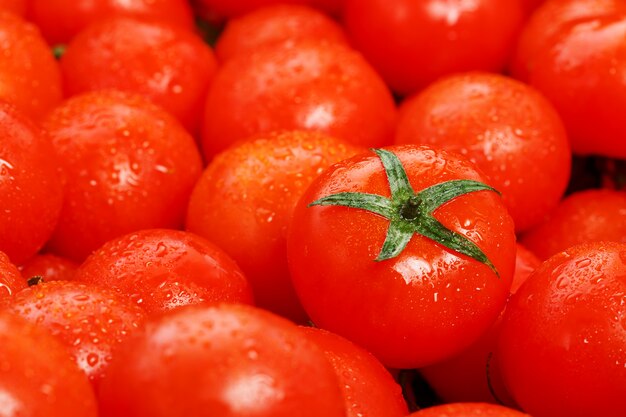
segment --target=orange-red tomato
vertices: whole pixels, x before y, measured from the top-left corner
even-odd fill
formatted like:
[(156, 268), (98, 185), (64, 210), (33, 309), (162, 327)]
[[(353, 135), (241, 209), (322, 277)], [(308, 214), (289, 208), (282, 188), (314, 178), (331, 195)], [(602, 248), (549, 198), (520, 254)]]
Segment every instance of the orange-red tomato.
[(12, 263), (6, 254), (0, 251), (0, 307), (7, 303), (12, 298), (13, 294), (26, 287), (26, 282), (17, 267)]
[(72, 281), (78, 268), (78, 264), (68, 259), (51, 254), (38, 254), (23, 263), (19, 268), (23, 276), (27, 279), (39, 276), (46, 282), (51, 281)]
[(532, 417), (527, 414), (516, 410), (493, 404), (475, 403), (459, 403), (455, 404), (448, 404), (427, 408), (411, 414), (409, 417)]
[(16, 14), (22, 16), (26, 13), (27, 4), (27, 0), (0, 0), (0, 10), (6, 10)]

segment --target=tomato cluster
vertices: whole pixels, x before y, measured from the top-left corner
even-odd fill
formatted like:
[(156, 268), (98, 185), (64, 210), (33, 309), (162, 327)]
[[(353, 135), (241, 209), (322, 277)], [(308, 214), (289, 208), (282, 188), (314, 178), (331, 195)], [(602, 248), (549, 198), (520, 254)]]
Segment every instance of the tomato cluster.
[(626, 0), (0, 0), (0, 417), (480, 417), (622, 417), (626, 416), (626, 145)]

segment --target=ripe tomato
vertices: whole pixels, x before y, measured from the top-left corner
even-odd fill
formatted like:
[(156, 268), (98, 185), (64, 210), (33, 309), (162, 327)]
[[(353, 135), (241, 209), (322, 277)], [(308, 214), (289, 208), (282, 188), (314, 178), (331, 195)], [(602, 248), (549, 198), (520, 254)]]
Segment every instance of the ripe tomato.
[(191, 29), (195, 26), (191, 8), (187, 1), (175, 0), (74, 0), (70, 2), (66, 0), (30, 0), (28, 15), (29, 20), (33, 22), (39, 27), (50, 44), (67, 43), (79, 32), (90, 24), (102, 18), (114, 16), (142, 17), (172, 23)]
[(33, 119), (39, 120), (62, 100), (62, 88), (60, 71), (52, 53), (36, 27), (32, 24), (13, 14), (0, 9), (0, 65), (0, 100), (5, 100), (15, 105)]
[(458, 403), (456, 404), (448, 404), (427, 408), (411, 414), (409, 417), (530, 417), (528, 414), (498, 405), (478, 403)]
[(498, 350), (502, 372), (507, 386), (519, 405), (534, 417), (581, 417), (585, 416), (622, 417), (626, 408), (626, 351), (623, 344), (626, 336), (626, 244), (614, 243), (592, 243), (573, 247), (550, 258), (526, 281), (512, 298), (506, 310)]
[(4, 251), (14, 263), (20, 263), (33, 256), (50, 237), (59, 218), (63, 199), (63, 191), (58, 168), (59, 162), (48, 137), (38, 126), (12, 106), (0, 100), (0, 251)]
[(434, 83), (419, 94), (406, 101), (403, 105), (396, 135), (396, 144), (423, 144), (461, 153), (477, 165), (489, 177), (489, 183), (502, 193), (503, 200), (513, 218), (517, 231), (526, 229), (540, 221), (548, 212), (556, 206), (564, 193), (570, 176), (571, 153), (564, 127), (556, 112), (549, 102), (533, 89), (515, 80), (494, 74), (480, 73), (469, 73), (450, 77)]
[(67, 177), (66, 196), (59, 223), (49, 245), (51, 251), (76, 261), (81, 261), (94, 250), (113, 238), (137, 230), (160, 227), (176, 228), (181, 226), (191, 189), (201, 173), (201, 159), (193, 139), (173, 117), (141, 97), (112, 91), (99, 91), (71, 98), (51, 113), (45, 120), (45, 126), (50, 133), (54, 145), (62, 160), (62, 167)]
[(439, 77), (453, 73), (472, 70), (499, 71), (505, 66), (514, 42), (523, 22), (524, 14), (521, 0), (475, 0), (471, 1), (451, 0), (347, 0), (344, 13), (347, 32), (355, 45), (375, 67), (392, 89), (401, 94), (410, 94), (422, 88)]
[(256, 53), (237, 56), (225, 63), (218, 72), (208, 94), (203, 125), (203, 149), (207, 160), (235, 142), (256, 134), (279, 130), (308, 130), (319, 131), (360, 146), (380, 146), (391, 142), (396, 121), (396, 110), (391, 94), (381, 79), (359, 54), (343, 45), (323, 40), (308, 38), (260, 48)]
[(26, 282), (17, 267), (11, 262), (6, 254), (0, 251), (0, 307), (7, 303), (16, 292), (26, 287)]
[(65, 348), (45, 330), (35, 326), (12, 314), (0, 311), (0, 415), (4, 417), (97, 417), (97, 407), (93, 391), (87, 379), (70, 358)]
[(105, 286), (114, 289), (152, 315), (190, 304), (226, 302), (252, 303), (252, 292), (248, 282), (235, 262), (220, 249), (208, 241), (191, 233), (172, 230), (154, 229), (145, 230), (119, 237), (108, 242), (85, 260), (74, 278), (78, 281)]
[(240, 16), (252, 12), (257, 9), (277, 4), (310, 4), (325, 5), (332, 9), (336, 10), (336, 6), (332, 4), (334, 0), (196, 0), (196, 5), (200, 14), (211, 21), (219, 21), (228, 18)]
[[(402, 368), (418, 367), (442, 360), (461, 351), (477, 339), (495, 320), (505, 304), (511, 283), (515, 257), (515, 239), (512, 221), (497, 193), (483, 183), (484, 179), (469, 162), (452, 154), (428, 148), (406, 145), (357, 156), (333, 165), (311, 184), (296, 207), (288, 236), (288, 258), (295, 289), (305, 309), (315, 324), (341, 335), (371, 351), (387, 366)], [(350, 207), (336, 206), (345, 197)]]
[(114, 17), (88, 26), (73, 39), (61, 59), (61, 66), (66, 94), (70, 96), (89, 91), (110, 88), (141, 94), (171, 113), (193, 134), (198, 130), (205, 97), (210, 83), (217, 69), (217, 64), (211, 48), (198, 36), (187, 29), (162, 22), (150, 22), (128, 17)]
[(524, 0), (523, 2), (525, 10), (530, 14), (531, 13), (545, 2), (545, 0)]
[(562, 201), (541, 224), (522, 235), (522, 243), (542, 259), (546, 259), (557, 253), (577, 244), (599, 241), (613, 241), (626, 243), (626, 193), (621, 191), (605, 190), (586, 190), (572, 194)]
[(239, 264), (252, 284), (257, 305), (304, 324), (307, 318), (293, 289), (287, 265), (286, 241), (287, 227), (298, 199), (313, 180), (324, 169), (334, 163), (358, 153), (360, 149), (319, 133), (295, 131), (263, 134), (228, 149), (217, 156), (209, 165), (196, 185), (190, 200), (187, 218), (187, 229), (203, 236), (220, 246)]
[(312, 8), (301, 5), (290, 5), (284, 4), (262, 8), (238, 18), (234, 18), (228, 21), (226, 27), (218, 39), (215, 50), (220, 61), (224, 62), (238, 54), (247, 54), (254, 53), (261, 46), (280, 43), (290, 39), (317, 38), (347, 44), (346, 37), (340, 25), (322, 13)]
[(103, 382), (99, 397), (102, 417), (181, 417), (185, 416), (256, 417), (345, 417), (344, 403), (334, 371), (319, 348), (303, 336), (299, 328), (286, 320), (265, 311), (248, 306), (224, 304), (210, 307), (187, 307), (157, 318), (147, 324), (144, 331), (125, 344), (117, 356), (108, 376)]
[(44, 281), (72, 281), (78, 268), (77, 264), (67, 259), (51, 254), (38, 254), (23, 263), (19, 268), (23, 276), (27, 279), (38, 276), (42, 277)]
[(26, 12), (27, 0), (0, 0), (0, 10), (6, 10), (18, 15), (23, 16)]

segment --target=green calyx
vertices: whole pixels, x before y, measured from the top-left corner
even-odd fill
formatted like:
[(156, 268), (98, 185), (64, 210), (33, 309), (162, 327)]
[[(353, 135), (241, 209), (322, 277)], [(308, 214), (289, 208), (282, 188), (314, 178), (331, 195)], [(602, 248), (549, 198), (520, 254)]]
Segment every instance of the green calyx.
[(342, 206), (366, 210), (384, 217), (390, 221), (383, 247), (375, 260), (382, 261), (394, 258), (402, 252), (414, 234), (420, 234), (452, 250), (470, 257), (486, 265), (499, 276), (495, 267), (479, 247), (466, 237), (445, 227), (433, 216), (433, 212), (442, 205), (451, 200), (471, 192), (486, 190), (496, 192), (496, 190), (481, 182), (472, 180), (452, 180), (437, 184), (415, 193), (409, 181), (403, 165), (395, 154), (383, 149), (373, 149), (383, 164), (391, 192), (391, 198), (373, 194), (354, 192), (346, 192), (328, 195), (309, 204), (309, 206)]

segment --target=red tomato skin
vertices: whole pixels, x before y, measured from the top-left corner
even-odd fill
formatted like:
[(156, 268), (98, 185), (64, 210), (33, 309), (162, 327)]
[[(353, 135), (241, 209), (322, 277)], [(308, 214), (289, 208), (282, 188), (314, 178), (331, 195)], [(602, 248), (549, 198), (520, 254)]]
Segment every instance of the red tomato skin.
[(312, 0), (231, 0), (227, 1), (215, 0), (196, 0), (197, 8), (200, 15), (206, 18), (210, 21), (221, 21), (230, 18), (241, 16), (254, 11), (254, 10), (278, 4), (305, 4), (312, 3)]
[(202, 146), (207, 160), (237, 141), (256, 134), (279, 130), (309, 130), (322, 132), (358, 146), (373, 147), (389, 144), (392, 140), (397, 117), (395, 105), (389, 91), (381, 79), (359, 54), (343, 45), (323, 40), (302, 39), (264, 47), (251, 54), (234, 57), (223, 65), (217, 74), (207, 96), (203, 125)]
[(173, 230), (155, 229), (136, 232), (111, 240), (87, 258), (80, 267), (75, 279), (81, 282), (104, 286), (115, 290), (123, 297), (143, 308), (151, 316), (190, 304), (227, 302), (253, 304), (252, 292), (247, 280), (235, 262), (219, 248), (207, 240), (191, 233)]
[(600, 241), (613, 241), (626, 243), (626, 193), (620, 191), (592, 189), (570, 194), (546, 217), (545, 221), (521, 236), (521, 240), (525, 246), (540, 258), (545, 260), (554, 255), (575, 245)]
[(112, 88), (142, 95), (171, 113), (193, 134), (198, 130), (205, 98), (210, 83), (217, 69), (217, 63), (212, 50), (201, 38), (187, 29), (159, 21), (149, 21), (126, 17), (113, 17), (90, 25), (78, 34), (68, 46), (61, 60), (61, 66), (66, 96), (72, 96), (90, 91)]
[(10, 260), (6, 254), (0, 251), (0, 308), (9, 301), (16, 292), (26, 287), (26, 282), (17, 268)]
[(403, 105), (396, 135), (396, 144), (422, 144), (460, 153), (475, 163), (488, 176), (490, 184), (500, 192), (518, 231), (524, 230), (539, 222), (546, 214), (558, 204), (567, 186), (571, 169), (571, 152), (564, 126), (551, 104), (535, 90), (517, 81), (497, 74), (479, 73), (467, 73), (446, 78), (434, 83), (419, 94), (407, 100)]
[(116, 16), (121, 16), (145, 18), (171, 23), (191, 30), (195, 27), (191, 8), (187, 1), (175, 0), (75, 0), (71, 2), (64, 0), (30, 0), (28, 12), (28, 18), (40, 28), (48, 42), (52, 45), (71, 41), (82, 30), (99, 19)]
[(59, 162), (47, 134), (27, 117), (11, 105), (0, 101), (0, 194), (1, 198), (0, 223), (0, 250), (5, 252), (14, 263), (20, 263), (33, 256), (45, 243), (50, 237), (58, 221), (63, 201), (63, 190), (60, 178)]
[(286, 131), (259, 135), (226, 150), (213, 159), (194, 188), (189, 204), (186, 229), (205, 237), (224, 249), (241, 267), (252, 285), (257, 305), (300, 323), (305, 323), (308, 317), (302, 308), (293, 288), (288, 270), (286, 242), (287, 228), (297, 201), (311, 182), (326, 168), (336, 162), (354, 155), (364, 150), (316, 132)]
[(67, 177), (66, 196), (60, 219), (49, 245), (51, 252), (81, 262), (93, 251), (115, 237), (138, 230), (152, 228), (177, 228), (182, 225), (187, 204), (193, 185), (201, 173), (202, 162), (194, 140), (174, 118), (142, 97), (114, 91), (98, 91), (71, 98), (53, 111), (47, 118), (44, 125), (49, 132), (54, 146), (62, 160), (62, 167)]
[(13, 13), (20, 16), (24, 16), (26, 12), (27, 0), (0, 0), (0, 10), (5, 10)]
[(0, 45), (0, 99), (11, 103), (35, 121), (39, 121), (42, 117), (62, 100), (62, 82), (59, 67), (45, 41), (42, 37), (37, 27), (18, 16), (6, 11), (0, 10), (0, 37), (4, 41)]
[(321, 329), (309, 327), (301, 329), (305, 336), (323, 350), (327, 358), (333, 366), (343, 393), (348, 417), (405, 417), (408, 413), (407, 405), (402, 394), (401, 388), (384, 366), (370, 353), (342, 337)]
[(512, 298), (506, 310), (498, 347), (501, 367), (507, 386), (519, 405), (535, 417), (580, 417), (594, 415), (610, 417), (622, 416), (626, 406), (626, 400), (623, 394), (626, 389), (626, 356), (623, 342), (626, 336), (626, 244), (611, 242), (597, 242), (575, 246), (550, 258), (524, 283)]
[[(389, 221), (366, 211), (342, 207), (306, 207), (309, 203), (327, 195), (348, 190), (389, 196), (389, 186), (380, 161), (374, 154), (363, 154), (335, 164), (319, 176), (306, 191), (296, 207), (288, 235), (288, 260), (294, 286), (303, 306), (316, 325), (343, 336), (373, 353), (388, 367), (397, 368), (419, 367), (439, 361), (458, 353), (475, 341), (497, 317), (506, 302), (513, 272), (515, 253), (515, 238), (511, 219), (496, 193), (486, 191), (467, 195), (446, 204), (437, 210), (435, 216), (445, 226), (474, 240), (501, 273), (499, 279), (487, 266), (443, 247), (420, 235), (414, 235), (402, 253), (395, 258), (380, 262), (374, 261), (383, 244)], [(387, 148), (398, 155), (416, 192), (434, 184), (455, 179), (484, 180), (471, 163), (457, 156), (428, 148), (407, 145)]]
[(344, 13), (346, 30), (354, 44), (374, 66), (393, 90), (404, 95), (410, 94), (424, 87), (440, 77), (454, 73), (475, 70), (497, 72), (504, 68), (517, 35), (521, 29), (524, 17), (521, 0), (481, 0), (469, 2), (454, 0), (443, 1), (437, 0), (347, 0)]
[(191, 416), (254, 417), (345, 417), (344, 405), (334, 371), (319, 348), (302, 336), (299, 327), (266, 311), (243, 305), (223, 304), (218, 306), (191, 306), (162, 316), (147, 323), (144, 330), (123, 347), (100, 391), (101, 417), (125, 416), (182, 417)]
[(76, 366), (69, 356), (64, 346), (46, 331), (29, 323), (18, 316), (5, 312), (0, 312), (0, 389), (2, 393), (0, 417), (97, 417), (97, 406), (93, 391), (86, 377)]
[(498, 405), (481, 403), (459, 403), (455, 404), (446, 404), (423, 409), (409, 415), (409, 417), (529, 417), (531, 416), (522, 412)]
[(23, 263), (19, 268), (23, 276), (29, 279), (33, 277), (40, 276), (47, 282), (50, 281), (72, 281), (74, 277), (79, 265), (68, 259), (51, 254), (38, 254)]

